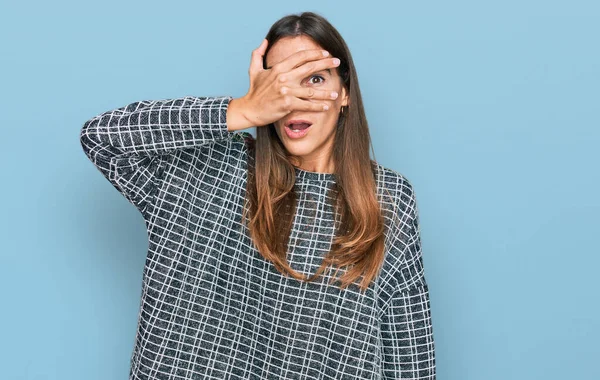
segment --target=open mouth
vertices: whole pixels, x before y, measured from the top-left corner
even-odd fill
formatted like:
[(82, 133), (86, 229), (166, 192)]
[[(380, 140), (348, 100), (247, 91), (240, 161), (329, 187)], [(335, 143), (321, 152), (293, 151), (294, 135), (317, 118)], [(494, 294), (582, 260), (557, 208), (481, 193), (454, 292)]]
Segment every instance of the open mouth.
[(286, 121), (285, 127), (289, 129), (294, 132), (299, 132), (303, 130), (308, 129), (312, 124), (311, 122), (304, 120), (291, 120), (287, 122)]
[(300, 120), (294, 119), (296, 120), (290, 120), (285, 123), (285, 127), (284, 129), (286, 134), (288, 138), (293, 139), (298, 139), (305, 136), (308, 132), (312, 123), (307, 120)]
[(304, 120), (294, 119), (289, 121), (285, 123), (285, 127), (284, 129), (287, 136), (291, 139), (298, 139), (304, 137), (308, 132), (312, 124), (310, 121)]

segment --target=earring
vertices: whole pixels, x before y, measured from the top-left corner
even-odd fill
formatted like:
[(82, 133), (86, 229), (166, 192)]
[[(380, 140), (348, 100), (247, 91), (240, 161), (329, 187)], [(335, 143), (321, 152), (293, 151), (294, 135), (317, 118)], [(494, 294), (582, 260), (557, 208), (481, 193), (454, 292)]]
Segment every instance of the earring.
[(344, 106), (341, 106), (341, 110), (340, 113), (343, 114), (344, 114)]

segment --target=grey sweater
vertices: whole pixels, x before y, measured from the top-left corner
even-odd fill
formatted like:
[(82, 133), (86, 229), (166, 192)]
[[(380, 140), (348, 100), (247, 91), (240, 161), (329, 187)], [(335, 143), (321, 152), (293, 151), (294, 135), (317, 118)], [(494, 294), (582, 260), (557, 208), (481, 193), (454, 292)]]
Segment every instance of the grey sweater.
[[(227, 131), (226, 112), (231, 97), (188, 97), (183, 98), (136, 102), (101, 114), (84, 123), (80, 136), (82, 148), (93, 164), (143, 215), (147, 228), (149, 244), (143, 276), (142, 290), (136, 337), (131, 360), (129, 379), (435, 379), (434, 347), (428, 290), (424, 275), (416, 198), (411, 183), (399, 173), (376, 164), (377, 193), (386, 222), (386, 258), (379, 275), (364, 293), (354, 284), (342, 291), (336, 284), (328, 284), (329, 276), (310, 284), (280, 274), (254, 247), (246, 226), (241, 223), (246, 187), (249, 145), (254, 138), (249, 132)], [(292, 268), (307, 276), (314, 273), (331, 246), (335, 217), (328, 191), (335, 182), (335, 174), (312, 172), (296, 168), (297, 208), (289, 241), (288, 260)]]

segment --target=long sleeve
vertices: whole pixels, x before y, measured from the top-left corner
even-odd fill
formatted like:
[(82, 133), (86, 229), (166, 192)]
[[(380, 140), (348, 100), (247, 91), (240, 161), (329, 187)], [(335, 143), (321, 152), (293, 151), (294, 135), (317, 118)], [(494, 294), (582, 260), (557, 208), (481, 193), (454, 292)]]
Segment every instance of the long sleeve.
[(227, 108), (232, 97), (198, 97), (188, 96), (180, 99), (150, 100), (138, 101), (110, 111), (105, 112), (85, 122), (80, 133), (80, 141), (85, 154), (118, 191), (122, 193), (143, 214), (150, 203), (157, 189), (157, 179), (161, 174), (167, 156), (181, 149), (203, 145), (218, 140), (231, 138), (236, 132), (227, 130), (226, 116)]
[(397, 228), (395, 232), (397, 236), (393, 243), (397, 248), (402, 250), (402, 261), (396, 277), (398, 282), (383, 310), (380, 325), (382, 344), (382, 362), (384, 379), (422, 379), (434, 380), (436, 376), (434, 345), (428, 288), (424, 275), (417, 203), (413, 191), (408, 210), (410, 217), (406, 224), (407, 228)]

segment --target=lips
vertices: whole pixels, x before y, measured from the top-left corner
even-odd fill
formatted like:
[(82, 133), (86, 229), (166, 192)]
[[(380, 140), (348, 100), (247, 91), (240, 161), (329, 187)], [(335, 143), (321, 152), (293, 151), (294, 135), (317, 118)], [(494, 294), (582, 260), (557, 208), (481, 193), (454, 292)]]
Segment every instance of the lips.
[(302, 130), (306, 129), (312, 125), (311, 121), (300, 119), (292, 119), (294, 120), (290, 120), (285, 123), (285, 127), (290, 129), (293, 130)]
[(286, 122), (284, 127), (285, 135), (290, 139), (300, 139), (307, 135), (309, 131), (312, 124), (310, 121), (301, 119), (293, 119)]

